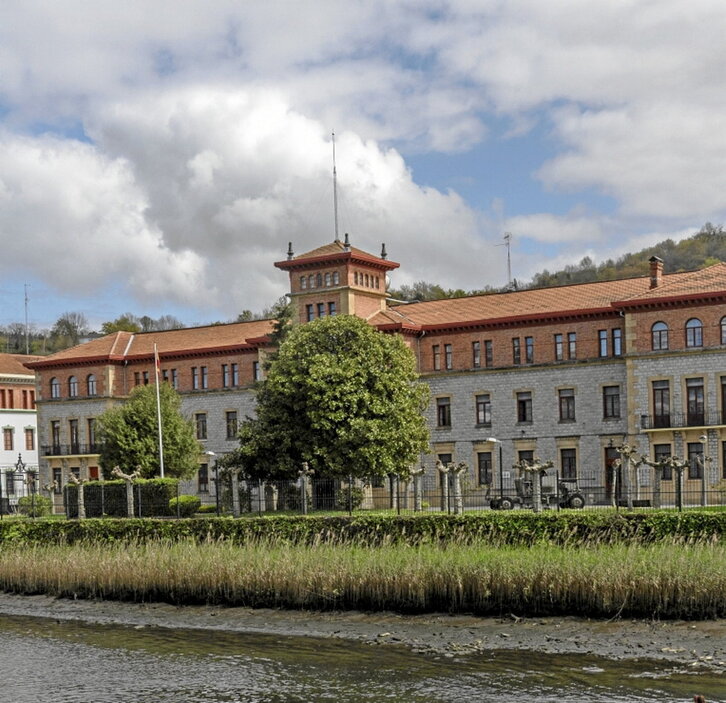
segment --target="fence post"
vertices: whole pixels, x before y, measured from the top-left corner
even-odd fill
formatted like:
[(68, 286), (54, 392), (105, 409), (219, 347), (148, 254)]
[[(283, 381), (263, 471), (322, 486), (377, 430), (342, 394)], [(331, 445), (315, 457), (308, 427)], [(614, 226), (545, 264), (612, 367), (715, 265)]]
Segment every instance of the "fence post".
[(215, 470), (215, 479), (214, 477), (215, 485), (215, 492), (216, 512), (218, 518), (220, 515), (220, 498), (219, 475), (218, 464), (215, 460), (214, 472)]
[(100, 502), (101, 518), (105, 517), (105, 480), (100, 482)]
[(141, 498), (141, 485), (137, 483), (137, 500), (138, 514), (139, 518), (143, 517), (142, 503)]
[(180, 486), (179, 481), (177, 481), (176, 486), (176, 516), (178, 520), (180, 517), (180, 500), (179, 502), (180, 494)]
[(349, 481), (348, 492), (348, 510), (349, 516), (352, 516), (353, 504), (353, 478), (352, 474), (349, 474), (348, 481)]
[(261, 516), (262, 512), (262, 503), (263, 495), (262, 484), (262, 480), (258, 478), (257, 482), (258, 486), (258, 515)]

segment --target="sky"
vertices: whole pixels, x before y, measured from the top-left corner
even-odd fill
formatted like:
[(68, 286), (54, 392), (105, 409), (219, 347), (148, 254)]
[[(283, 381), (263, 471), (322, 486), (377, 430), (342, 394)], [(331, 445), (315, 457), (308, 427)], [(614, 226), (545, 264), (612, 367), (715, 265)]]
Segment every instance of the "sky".
[(385, 241), (389, 258), (402, 264), (391, 276), (394, 288), (421, 280), (469, 290), (507, 283), (504, 232), (511, 232), (512, 275), (525, 281), (541, 269), (555, 270), (589, 256), (598, 261), (697, 232), (705, 222), (726, 221), (726, 7), (722, 0), (266, 0), (94, 0), (27, 0), (0, 3), (0, 326), (24, 320), (24, 291), (27, 284), (29, 321), (35, 329), (49, 328), (64, 311), (82, 311), (95, 329), (126, 312), (155, 317), (170, 313), (189, 325), (234, 319), (243, 310), (262, 311), (288, 290), (287, 276), (272, 265), (285, 257), (289, 241), (297, 255), (334, 240), (331, 132), (335, 131), (340, 233), (349, 232), (352, 245), (377, 254)]

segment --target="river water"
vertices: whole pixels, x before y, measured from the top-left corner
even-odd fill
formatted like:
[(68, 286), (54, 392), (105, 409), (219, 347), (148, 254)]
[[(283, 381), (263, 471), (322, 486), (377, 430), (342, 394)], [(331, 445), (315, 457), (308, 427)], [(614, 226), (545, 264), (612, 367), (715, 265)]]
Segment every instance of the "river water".
[(16, 703), (268, 703), (329, 701), (479, 702), (515, 700), (520, 703), (657, 701), (661, 703), (693, 701), (693, 693), (702, 693), (709, 703), (726, 703), (726, 684), (719, 674), (689, 671), (687, 666), (647, 661), (616, 661), (585, 655), (545, 655), (526, 652), (498, 651), (455, 657), (416, 653), (407, 647), (395, 645), (377, 646), (337, 639), (97, 624), (38, 618), (0, 615), (0, 660), (4, 674), (0, 700)]

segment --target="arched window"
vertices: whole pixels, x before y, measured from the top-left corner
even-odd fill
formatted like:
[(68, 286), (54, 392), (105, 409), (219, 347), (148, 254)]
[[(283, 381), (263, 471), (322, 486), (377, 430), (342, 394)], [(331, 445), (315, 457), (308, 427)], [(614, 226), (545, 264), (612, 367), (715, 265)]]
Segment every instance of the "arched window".
[(359, 283), (359, 275), (357, 271), (355, 272), (354, 273), (354, 281), (355, 285), (358, 285)]
[(652, 348), (654, 351), (659, 350), (668, 350), (668, 327), (666, 323), (662, 322), (656, 322), (652, 327)]
[(703, 347), (703, 325), (699, 318), (691, 318), (686, 323), (686, 347)]
[(340, 277), (339, 272), (335, 271), (334, 273), (333, 271), (333, 285), (339, 285), (340, 281)]
[(323, 283), (322, 273), (318, 273), (316, 276), (316, 287), (322, 287)]
[(50, 381), (50, 390), (51, 398), (56, 399), (60, 398), (61, 394), (61, 388), (59, 380), (54, 376)]
[(305, 276), (301, 276), (300, 281), (300, 285), (301, 289), (306, 289), (307, 287), (307, 277)]
[(365, 274), (365, 286), (368, 287), (369, 287), (369, 275), (367, 274)]
[(326, 287), (330, 287), (332, 283), (331, 273), (327, 272), (324, 277), (325, 279), (325, 285)]
[(89, 374), (86, 379), (87, 383), (87, 396), (97, 396), (96, 378), (94, 374)]
[(315, 279), (314, 275), (311, 274), (308, 278), (309, 282), (309, 288), (311, 289), (315, 288)]
[(73, 398), (78, 396), (78, 381), (75, 376), (71, 376), (68, 380), (68, 391), (69, 397)]
[(720, 323), (721, 335), (721, 343), (722, 345), (726, 345), (726, 317), (722, 318)]
[(379, 289), (380, 286), (379, 285), (380, 280), (378, 276), (376, 276), (375, 279), (375, 288), (378, 289)]

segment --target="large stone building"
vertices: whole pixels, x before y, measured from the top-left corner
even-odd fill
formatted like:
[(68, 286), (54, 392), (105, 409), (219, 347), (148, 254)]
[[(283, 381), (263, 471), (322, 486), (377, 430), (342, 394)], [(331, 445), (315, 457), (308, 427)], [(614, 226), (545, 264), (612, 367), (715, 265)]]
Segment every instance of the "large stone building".
[[(673, 454), (691, 459), (684, 484), (687, 494), (700, 495), (705, 484), (710, 488), (726, 476), (726, 264), (720, 263), (699, 271), (664, 274), (661, 261), (654, 257), (644, 277), (399, 305), (387, 300), (387, 273), (400, 265), (387, 259), (384, 247), (379, 257), (351, 247), (346, 238), (297, 257), (292, 251), (274, 266), (288, 273), (297, 322), (301, 324), (326, 315), (358, 314), (383, 332), (401, 334), (414, 353), (432, 398), (427, 417), (431, 432), (431, 453), (421, 457), (429, 490), (437, 486), (436, 460), (466, 462), (470, 467), (467, 483), (471, 495), (512, 488), (512, 463), (535, 456), (553, 460), (560, 476), (577, 479), (589, 502), (602, 505), (612, 500), (615, 448), (627, 441), (655, 459)], [(41, 468), (61, 486), (70, 471), (92, 478), (99, 474), (94, 422), (97, 416), (113, 403), (122, 402), (133, 386), (154, 382), (153, 345), (159, 346), (162, 376), (182, 394), (183, 410), (195, 421), (198, 437), (211, 457), (235, 448), (237, 423), (254, 410), (253, 384), (260, 376), (273, 321), (257, 321), (144, 334), (115, 333), (28, 364), (36, 373)], [(202, 455), (196, 488), (203, 494), (211, 490), (209, 462)], [(647, 496), (653, 473), (642, 468), (637, 491)], [(672, 491), (672, 477), (665, 475), (664, 492)], [(703, 452), (715, 462), (703, 465)]]
[(19, 498), (28, 492), (25, 473), (37, 470), (38, 464), (37, 432), (35, 394), (35, 377), (23, 364), (41, 357), (13, 354), (0, 354), (0, 421), (3, 437), (0, 449), (0, 496), (2, 500), (2, 511), (6, 512), (10, 506), (16, 505)]

